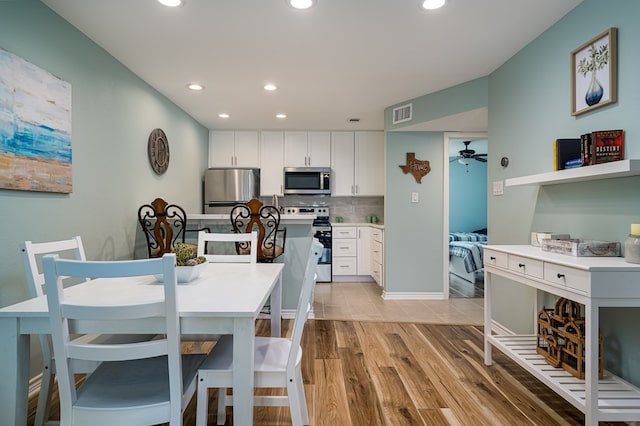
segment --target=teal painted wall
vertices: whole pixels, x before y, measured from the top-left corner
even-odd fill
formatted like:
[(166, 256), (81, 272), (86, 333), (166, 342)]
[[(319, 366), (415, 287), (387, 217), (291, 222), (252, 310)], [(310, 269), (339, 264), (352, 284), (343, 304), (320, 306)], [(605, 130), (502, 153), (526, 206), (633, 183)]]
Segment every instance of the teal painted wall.
[[(489, 142), (492, 158), (510, 157), (510, 166), (504, 170), (497, 162), (489, 162), (488, 182), (506, 178), (552, 171), (552, 141), (560, 137), (573, 137), (592, 130), (621, 128), (626, 130), (626, 158), (640, 158), (640, 123), (637, 119), (640, 112), (640, 85), (637, 80), (640, 63), (636, 42), (640, 39), (640, 27), (636, 24), (640, 12), (640, 3), (635, 0), (608, 2), (585, 0), (569, 14), (493, 73), (489, 80)], [(489, 196), (489, 240), (497, 244), (526, 244), (532, 230), (550, 230), (569, 233), (575, 237), (623, 242), (628, 233), (630, 224), (640, 222), (640, 176), (616, 179), (541, 187), (529, 186), (506, 188), (504, 196)], [(570, 115), (570, 51), (609, 28), (618, 27), (618, 103), (575, 117)], [(640, 323), (640, 309), (601, 309), (601, 318), (607, 368), (636, 384), (640, 384), (640, 344), (636, 324)], [(495, 319), (516, 332), (530, 332), (533, 320), (529, 312), (533, 293), (519, 285), (503, 280), (496, 280)]]
[[(403, 127), (485, 107), (488, 101), (488, 78), (483, 77), (445, 90), (396, 104), (385, 109), (386, 149), (385, 242), (385, 291), (389, 293), (432, 293), (426, 297), (443, 297), (445, 275), (444, 262), (445, 251), (443, 243), (445, 233), (443, 211), (444, 193), (444, 131), (456, 129), (445, 129), (441, 132), (401, 132)], [(418, 185), (411, 175), (403, 175), (398, 166), (406, 163), (406, 152), (415, 152), (418, 159), (429, 160), (432, 170)], [(413, 121), (391, 126), (393, 108), (410, 102), (413, 104)], [(414, 190), (419, 193), (420, 203), (411, 203), (411, 194)]]
[[(385, 215), (385, 248), (386, 266), (385, 291), (391, 293), (441, 293), (443, 288), (443, 217), (442, 213), (443, 197), (443, 165), (444, 145), (443, 134), (438, 132), (388, 132), (386, 141), (386, 178)], [(430, 161), (431, 172), (423, 177), (420, 185), (412, 175), (403, 173), (399, 166), (406, 164), (406, 152), (414, 152), (417, 159)], [(411, 192), (417, 192), (419, 196), (419, 203), (411, 203)]]
[(463, 166), (457, 160), (450, 163), (449, 168), (449, 230), (457, 232), (470, 232), (487, 227), (487, 163), (479, 162), (475, 160), (467, 160), (468, 166)]
[[(201, 211), (201, 177), (206, 166), (208, 147), (208, 130), (203, 127), (39, 1), (24, 0), (0, 2), (0, 47), (50, 72), (72, 85), (73, 192), (67, 195), (61, 194), (0, 190), (0, 307), (28, 298), (19, 244), (23, 240), (43, 241), (68, 238), (79, 234), (83, 239), (88, 258), (104, 260), (132, 258), (136, 244), (141, 242), (136, 219), (138, 206), (161, 196), (185, 207), (186, 211)], [(152, 129), (160, 127), (167, 133), (170, 145), (170, 166), (163, 176), (154, 175), (147, 158), (147, 138)]]
[[(385, 130), (390, 131), (400, 130), (404, 127), (419, 123), (426, 122), (456, 114), (463, 112), (470, 111), (487, 106), (488, 96), (488, 77), (484, 77), (466, 82), (459, 85), (393, 105), (385, 109)], [(413, 103), (413, 113), (412, 120), (394, 125), (392, 123), (392, 109), (408, 103)], [(441, 130), (454, 131), (459, 129), (443, 129)]]

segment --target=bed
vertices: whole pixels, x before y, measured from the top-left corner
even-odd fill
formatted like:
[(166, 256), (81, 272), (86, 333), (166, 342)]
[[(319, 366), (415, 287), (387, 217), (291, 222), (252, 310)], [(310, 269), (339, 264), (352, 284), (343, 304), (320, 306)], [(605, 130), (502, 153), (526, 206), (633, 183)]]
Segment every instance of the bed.
[(451, 232), (449, 235), (449, 271), (467, 281), (474, 283), (483, 276), (483, 251), (482, 246), (487, 244), (487, 237), (486, 233), (476, 232), (466, 233), (468, 232)]

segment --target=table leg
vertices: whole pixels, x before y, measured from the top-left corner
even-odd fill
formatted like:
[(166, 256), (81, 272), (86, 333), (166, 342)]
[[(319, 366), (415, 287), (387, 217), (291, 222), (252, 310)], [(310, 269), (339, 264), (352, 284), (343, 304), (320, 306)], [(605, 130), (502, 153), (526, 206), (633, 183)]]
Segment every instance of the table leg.
[(234, 323), (233, 350), (233, 413), (234, 425), (241, 426), (250, 426), (253, 422), (254, 367), (255, 327), (255, 322), (253, 318), (235, 318)]
[(484, 325), (484, 363), (488, 366), (492, 365), (492, 352), (491, 344), (489, 341), (489, 337), (491, 334), (491, 273), (485, 270), (484, 277)]
[(3, 347), (0, 353), (0, 395), (0, 411), (2, 419), (2, 424), (24, 426), (27, 422), (27, 409), (30, 353), (30, 342), (29, 335), (23, 335), (19, 333), (19, 322), (17, 318), (0, 318), (0, 338)]
[(270, 298), (271, 308), (271, 337), (281, 337), (281, 316), (282, 294), (282, 272), (279, 276)]
[(598, 393), (599, 351), (599, 305), (596, 303), (590, 303), (585, 306), (585, 368), (585, 425), (589, 426), (594, 425), (598, 425), (598, 404), (599, 402)]

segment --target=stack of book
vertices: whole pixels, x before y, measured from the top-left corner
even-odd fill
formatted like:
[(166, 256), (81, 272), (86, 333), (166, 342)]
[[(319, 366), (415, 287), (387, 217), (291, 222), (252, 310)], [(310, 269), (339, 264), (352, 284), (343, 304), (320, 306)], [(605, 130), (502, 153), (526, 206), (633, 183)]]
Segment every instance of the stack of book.
[(595, 131), (584, 134), (579, 138), (558, 139), (554, 141), (554, 170), (561, 170), (571, 168), (605, 163), (624, 159), (624, 130), (618, 129), (616, 130), (609, 130)]

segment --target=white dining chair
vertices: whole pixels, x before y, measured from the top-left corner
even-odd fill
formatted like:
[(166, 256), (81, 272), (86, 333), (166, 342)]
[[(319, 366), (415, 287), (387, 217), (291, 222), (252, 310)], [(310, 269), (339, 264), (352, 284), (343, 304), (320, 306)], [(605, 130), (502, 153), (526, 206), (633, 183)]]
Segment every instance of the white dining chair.
[[(308, 425), (309, 421), (302, 378), (301, 365), (302, 351), (300, 346), (303, 330), (311, 308), (311, 301), (315, 283), (315, 273), (318, 260), (324, 247), (314, 238), (308, 257), (303, 281), (296, 312), (291, 338), (265, 337), (256, 337), (254, 355), (254, 387), (259, 388), (287, 388), (287, 396), (254, 396), (255, 406), (289, 406), (293, 425)], [(226, 417), (225, 407), (233, 405), (233, 395), (227, 395), (227, 388), (232, 387), (233, 373), (233, 335), (224, 335), (216, 344), (200, 367), (198, 374), (197, 409), (196, 426), (205, 426), (207, 422), (208, 408), (208, 389), (219, 388), (218, 400), (217, 425), (224, 424)]]
[[(61, 425), (97, 426), (169, 424), (175, 426), (182, 425), (183, 410), (191, 399), (196, 388), (197, 369), (205, 356), (199, 354), (181, 355), (180, 320), (178, 313), (176, 263), (175, 254), (171, 253), (161, 258), (125, 261), (81, 261), (62, 259), (57, 255), (46, 255), (43, 259), (44, 271), (52, 339), (57, 366)], [(163, 273), (163, 284), (155, 282), (147, 285), (161, 287), (164, 297), (153, 296), (149, 302), (133, 303), (128, 297), (122, 297), (122, 303), (112, 302), (100, 306), (100, 300), (68, 302), (62, 282), (64, 277), (89, 277), (97, 278), (146, 277)], [(129, 323), (153, 324), (161, 328), (159, 337), (148, 341), (118, 344), (104, 343), (94, 344), (70, 339), (71, 323), (77, 320), (82, 321), (86, 329), (122, 326), (122, 322)], [(73, 371), (68, 367), (73, 360), (100, 361), (95, 371), (76, 387)], [(105, 279), (104, 286), (111, 284)]]
[[(43, 256), (49, 254), (58, 254), (67, 258), (84, 261), (86, 258), (81, 236), (76, 236), (71, 239), (36, 243), (27, 240), (20, 245), (28, 288), (30, 297), (38, 297), (44, 295), (44, 277), (41, 266)], [(40, 389), (34, 422), (34, 426), (40, 426), (48, 424), (58, 424), (58, 421), (49, 421), (49, 416), (54, 379), (56, 372), (50, 335), (39, 335), (43, 361)], [(122, 334), (112, 335), (97, 334), (78, 337), (86, 342), (100, 340), (107, 340), (115, 342), (150, 340), (154, 335), (136, 336)], [(91, 373), (96, 367), (98, 363), (76, 362), (73, 367), (76, 373)], [(87, 277), (81, 277), (73, 280), (77, 283), (87, 281)]]
[[(257, 263), (257, 232), (245, 233), (212, 233), (201, 230), (198, 234), (198, 239), (197, 256), (204, 256), (208, 262), (232, 262)], [(233, 254), (215, 253), (216, 248), (225, 248), (223, 245), (209, 244), (209, 247), (215, 252), (209, 255), (205, 250), (207, 243), (233, 243)], [(246, 250), (242, 250), (242, 254), (238, 254), (235, 249), (235, 245), (239, 245), (244, 249), (248, 244), (249, 252), (245, 254)], [(230, 244), (227, 244), (227, 249)]]

